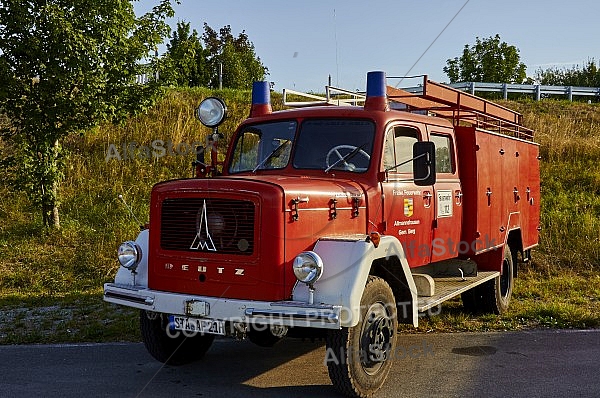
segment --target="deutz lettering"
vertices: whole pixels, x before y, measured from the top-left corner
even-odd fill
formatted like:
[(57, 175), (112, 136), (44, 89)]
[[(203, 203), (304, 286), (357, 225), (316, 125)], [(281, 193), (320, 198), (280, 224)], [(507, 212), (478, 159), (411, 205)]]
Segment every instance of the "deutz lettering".
[[(245, 276), (245, 269), (241, 268), (235, 268), (233, 272), (235, 276), (236, 275), (241, 276)], [(182, 271), (189, 271), (194, 268), (188, 264), (181, 264), (180, 269)], [(209, 270), (207, 266), (197, 266), (197, 272), (201, 273), (205, 273)], [(169, 270), (175, 269), (174, 265), (170, 263), (164, 263), (164, 269)], [(215, 267), (217, 273), (221, 274), (225, 274), (225, 267)]]

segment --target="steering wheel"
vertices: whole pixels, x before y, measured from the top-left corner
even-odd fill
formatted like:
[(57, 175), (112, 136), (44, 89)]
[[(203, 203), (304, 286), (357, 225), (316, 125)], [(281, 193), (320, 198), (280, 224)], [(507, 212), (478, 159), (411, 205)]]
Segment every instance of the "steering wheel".
[[(329, 168), (333, 164), (342, 159), (347, 155), (353, 151), (359, 149), (355, 156), (359, 154), (363, 156), (368, 160), (370, 160), (370, 155), (364, 150), (352, 145), (338, 145), (329, 150), (326, 156), (326, 167)], [(360, 172), (362, 171), (366, 171), (366, 168), (358, 168), (352, 163), (348, 163), (347, 160), (339, 163), (344, 165), (346, 171), (356, 171)], [(348, 150), (343, 156), (339, 151), (339, 149)], [(335, 154), (338, 158), (333, 160), (332, 162), (330, 158)]]

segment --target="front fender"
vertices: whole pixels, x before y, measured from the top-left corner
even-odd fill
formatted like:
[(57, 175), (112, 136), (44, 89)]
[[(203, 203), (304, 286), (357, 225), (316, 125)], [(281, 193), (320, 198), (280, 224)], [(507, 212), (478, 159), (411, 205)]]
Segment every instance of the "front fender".
[(135, 241), (140, 248), (142, 253), (140, 262), (134, 273), (120, 265), (115, 278), (115, 284), (119, 285), (128, 286), (148, 287), (148, 264), (149, 230), (144, 228), (138, 235)]
[[(357, 325), (360, 319), (360, 302), (372, 264), (376, 259), (396, 256), (400, 261), (407, 284), (411, 294), (412, 318), (413, 325), (418, 326), (417, 303), (417, 290), (402, 247), (398, 239), (392, 236), (382, 236), (380, 243), (377, 248), (362, 235), (343, 238), (325, 238), (318, 241), (313, 249), (322, 259), (324, 264), (322, 277), (314, 285), (314, 304), (321, 304), (338, 305), (342, 306), (341, 321), (341, 327), (352, 327)], [(307, 285), (299, 283), (294, 287), (293, 296), (294, 301), (308, 301), (310, 292)]]

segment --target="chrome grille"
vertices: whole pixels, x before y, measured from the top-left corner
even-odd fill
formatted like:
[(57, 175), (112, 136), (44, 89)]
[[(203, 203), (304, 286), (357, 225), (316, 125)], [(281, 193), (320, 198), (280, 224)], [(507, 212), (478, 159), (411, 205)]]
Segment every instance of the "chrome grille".
[(255, 207), (254, 202), (229, 199), (203, 198), (174, 198), (163, 200), (161, 208), (161, 248), (165, 250), (173, 250), (195, 252), (210, 252), (223, 254), (252, 255), (254, 248), (254, 231)]

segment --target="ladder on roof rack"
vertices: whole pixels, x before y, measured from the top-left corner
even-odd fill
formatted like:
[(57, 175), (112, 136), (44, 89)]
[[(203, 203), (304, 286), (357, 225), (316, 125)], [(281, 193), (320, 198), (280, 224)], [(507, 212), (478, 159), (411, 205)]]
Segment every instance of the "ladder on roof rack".
[[(479, 97), (430, 80), (426, 75), (422, 75), (424, 81), (421, 85), (405, 89), (400, 89), (387, 85), (387, 99), (402, 106), (392, 106), (393, 109), (419, 113), (426, 112), (431, 115), (451, 120), (455, 126), (466, 124), (491, 131), (510, 135), (520, 139), (533, 140), (533, 131), (524, 127), (522, 123), (522, 114)], [(330, 105), (347, 106), (363, 106), (366, 99), (365, 92), (356, 92), (326, 85), (326, 97), (294, 91), (295, 90), (283, 89), (283, 102), (286, 107), (304, 107)], [(289, 96), (303, 99), (299, 101), (289, 101)], [(395, 79), (399, 77), (388, 77), (388, 79)]]
[(453, 120), (453, 125), (468, 124), (481, 128), (514, 136), (518, 138), (529, 140), (533, 140), (533, 131), (524, 127), (522, 123), (522, 114), (482, 98), (433, 81), (428, 79), (427, 75), (423, 75), (423, 85), (406, 89), (400, 89), (387, 85), (387, 96), (389, 101), (399, 102), (407, 106), (408, 111), (417, 110), (433, 112), (437, 116)]

